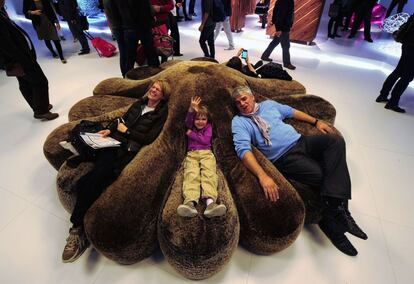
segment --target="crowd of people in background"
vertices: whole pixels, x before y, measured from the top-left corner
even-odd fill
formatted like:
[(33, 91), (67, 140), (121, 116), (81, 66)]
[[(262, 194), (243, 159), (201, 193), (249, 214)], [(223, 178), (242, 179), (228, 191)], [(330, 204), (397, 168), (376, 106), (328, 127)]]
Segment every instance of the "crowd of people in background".
[[(159, 53), (154, 46), (154, 29), (173, 37), (173, 56), (178, 57), (182, 56), (180, 42), (179, 21), (192, 21), (195, 17), (199, 17), (199, 45), (204, 57), (215, 59), (215, 41), (223, 29), (229, 42), (226, 50), (234, 50), (236, 45), (232, 33), (238, 33), (243, 31), (246, 15), (253, 14), (258, 3), (267, 7), (275, 2), (268, 0), (200, 0), (198, 3), (201, 10), (198, 16), (195, 10), (196, 0), (148, 0), (144, 1), (126, 0), (100, 0), (100, 7), (105, 13), (113, 38), (117, 43), (119, 51), (120, 70), (123, 77), (135, 66), (138, 44), (142, 44), (147, 66), (157, 66), (168, 60), (168, 56)], [(90, 46), (84, 32), (85, 18), (81, 12), (76, 0), (24, 0), (22, 12), (25, 17), (31, 20), (38, 39), (43, 41), (53, 58), (59, 58), (62, 63), (67, 63), (61, 43), (59, 19), (66, 21), (75, 42), (79, 42), (81, 48), (78, 55), (90, 54)], [(46, 120), (57, 118), (56, 114), (51, 113), (48, 101), (47, 80), (36, 61), (34, 46), (27, 45), (27, 41), (16, 43), (14, 53), (25, 53), (25, 59), (19, 59), (26, 70), (25, 76), (17, 76), (21, 92), (34, 111), (34, 117)], [(333, 0), (329, 10), (328, 38), (341, 37), (339, 30), (341, 26), (343, 31), (347, 31), (352, 23), (348, 38), (354, 38), (363, 22), (364, 28), (364, 40), (372, 43), (371, 28), (371, 19), (373, 8), (377, 2), (376, 0)], [(296, 70), (290, 59), (290, 31), (294, 23), (294, 0), (278, 0), (273, 8), (272, 17), (268, 17), (267, 12), (259, 15), (259, 23), (263, 29), (266, 25), (274, 25), (277, 29), (271, 41), (260, 57), (265, 61), (272, 61), (270, 55), (277, 45), (281, 43), (284, 67), (291, 70)], [(413, 25), (402, 43), (402, 55), (398, 66), (386, 81), (376, 102), (387, 101), (386, 108), (399, 112), (405, 112), (398, 105), (399, 99), (413, 77)], [(9, 18), (2, 2), (2, 19), (10, 28), (7, 36), (12, 37), (17, 34), (28, 39), (28, 35)], [(397, 12), (402, 12), (407, 0), (392, 0), (387, 12), (388, 17), (397, 5)], [(392, 95), (389, 102), (387, 97), (392, 89)], [(39, 105), (34, 97), (42, 98)], [(34, 68), (36, 80), (32, 78)], [(221, 6), (217, 8), (217, 2), (221, 2)], [(6, 30), (6, 24), (1, 28)], [(2, 39), (2, 45), (7, 45)], [(31, 87), (35, 91), (28, 91)], [(1, 49), (11, 48), (8, 46)], [(27, 69), (30, 64), (31, 70)]]

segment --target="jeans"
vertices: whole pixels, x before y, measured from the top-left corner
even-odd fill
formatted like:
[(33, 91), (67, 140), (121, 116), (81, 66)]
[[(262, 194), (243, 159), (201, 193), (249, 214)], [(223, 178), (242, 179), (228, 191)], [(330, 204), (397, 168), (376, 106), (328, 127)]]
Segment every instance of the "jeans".
[(223, 22), (217, 22), (215, 27), (214, 38), (215, 41), (220, 33), (222, 26), (227, 37), (229, 43), (229, 47), (233, 47), (234, 49), (234, 43), (231, 30), (229, 19), (227, 16)]

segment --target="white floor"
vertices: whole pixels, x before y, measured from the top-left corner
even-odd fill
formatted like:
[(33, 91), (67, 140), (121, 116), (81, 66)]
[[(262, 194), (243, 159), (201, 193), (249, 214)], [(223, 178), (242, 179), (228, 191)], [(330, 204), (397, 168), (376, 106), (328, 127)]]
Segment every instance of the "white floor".
[[(307, 227), (292, 246), (281, 252), (270, 256), (258, 256), (238, 247), (230, 263), (219, 273), (202, 283), (413, 283), (414, 247), (411, 239), (414, 232), (414, 214), (412, 180), (414, 157), (414, 92), (413, 85), (405, 92), (400, 105), (408, 110), (405, 115), (386, 110), (374, 101), (385, 78), (399, 59), (399, 45), (379, 33), (373, 33), (374, 44), (359, 39), (354, 41), (342, 38), (334, 41), (326, 39), (326, 22), (322, 21), (319, 34), (313, 46), (292, 44), (291, 51), (292, 63), (299, 67), (291, 75), (306, 86), (308, 93), (320, 96), (330, 101), (337, 109), (336, 127), (344, 134), (348, 148), (348, 159), (353, 185), (353, 199), (350, 207), (355, 218), (370, 236), (366, 242), (349, 236), (359, 252), (358, 257), (349, 257), (336, 250), (315, 225)], [(51, 103), (60, 116), (56, 121), (42, 122), (33, 119), (32, 114), (18, 90), (17, 81), (0, 73), (0, 128), (2, 133), (0, 143), (0, 283), (172, 283), (191, 282), (181, 276), (170, 267), (159, 251), (153, 257), (131, 266), (120, 266), (89, 249), (76, 263), (62, 264), (60, 258), (69, 226), (69, 216), (59, 203), (55, 189), (56, 172), (48, 163), (42, 154), (42, 145), (47, 135), (58, 126), (66, 122), (69, 108), (77, 101), (92, 94), (93, 87), (103, 79), (120, 75), (117, 58), (99, 58), (95, 52), (82, 57), (75, 55), (79, 48), (65, 31), (68, 39), (63, 45), (69, 63), (65, 65), (50, 57), (43, 44), (37, 43), (40, 63), (49, 79)], [(237, 47), (247, 47), (254, 62), (259, 57), (269, 41), (257, 22), (257, 16), (249, 16), (244, 32), (234, 35)], [(198, 17), (196, 21), (181, 23), (182, 52), (185, 59), (202, 56), (198, 43)], [(233, 55), (233, 51), (224, 51), (227, 41), (223, 32), (216, 43), (217, 59), (221, 62)], [(271, 56), (281, 62), (281, 51), (279, 46)], [(30, 31), (31, 25), (23, 24)]]

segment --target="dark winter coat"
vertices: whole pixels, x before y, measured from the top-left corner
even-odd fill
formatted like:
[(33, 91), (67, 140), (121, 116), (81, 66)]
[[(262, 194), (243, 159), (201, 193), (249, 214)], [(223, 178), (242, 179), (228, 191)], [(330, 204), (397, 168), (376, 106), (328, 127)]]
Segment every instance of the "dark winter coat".
[[(27, 19), (33, 20), (32, 21), (32, 23), (35, 29), (41, 22), (40, 16), (36, 15), (32, 15), (28, 12), (38, 10), (36, 7), (34, 0), (24, 0), (23, 3), (23, 13)], [(50, 1), (48, 0), (41, 0), (43, 7), (42, 14), (46, 15), (46, 16), (49, 20), (52, 23), (57, 23), (58, 21), (54, 10)]]
[(273, 12), (272, 21), (275, 26), (277, 31), (285, 32), (289, 32), (293, 24), (294, 18), (294, 0), (278, 0), (275, 5)]
[(104, 0), (103, 2), (106, 13), (114, 29), (131, 29), (138, 30), (152, 27), (154, 20), (154, 13), (149, 0)]
[(142, 146), (150, 144), (157, 138), (163, 127), (168, 115), (168, 103), (163, 100), (160, 101), (154, 110), (146, 113), (142, 116), (142, 110), (148, 102), (148, 98), (140, 98), (138, 101), (134, 103), (122, 117), (129, 130), (125, 133), (121, 133), (116, 130), (118, 122), (117, 120), (112, 121), (107, 127), (111, 132), (111, 137), (123, 142), (123, 145), (130, 151), (137, 152)]

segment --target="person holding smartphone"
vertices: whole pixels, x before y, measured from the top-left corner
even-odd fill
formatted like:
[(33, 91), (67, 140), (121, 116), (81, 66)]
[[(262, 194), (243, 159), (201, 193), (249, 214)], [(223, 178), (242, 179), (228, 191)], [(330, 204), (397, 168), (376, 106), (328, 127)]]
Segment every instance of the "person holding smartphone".
[[(261, 61), (258, 62), (253, 66), (250, 62), (248, 54), (248, 50), (242, 48), (237, 52), (236, 56), (232, 57), (225, 65), (229, 67), (237, 70), (248, 76), (255, 77), (259, 77), (255, 70), (255, 69), (259, 67), (264, 63)], [(247, 64), (243, 67), (242, 58), (245, 62)]]

